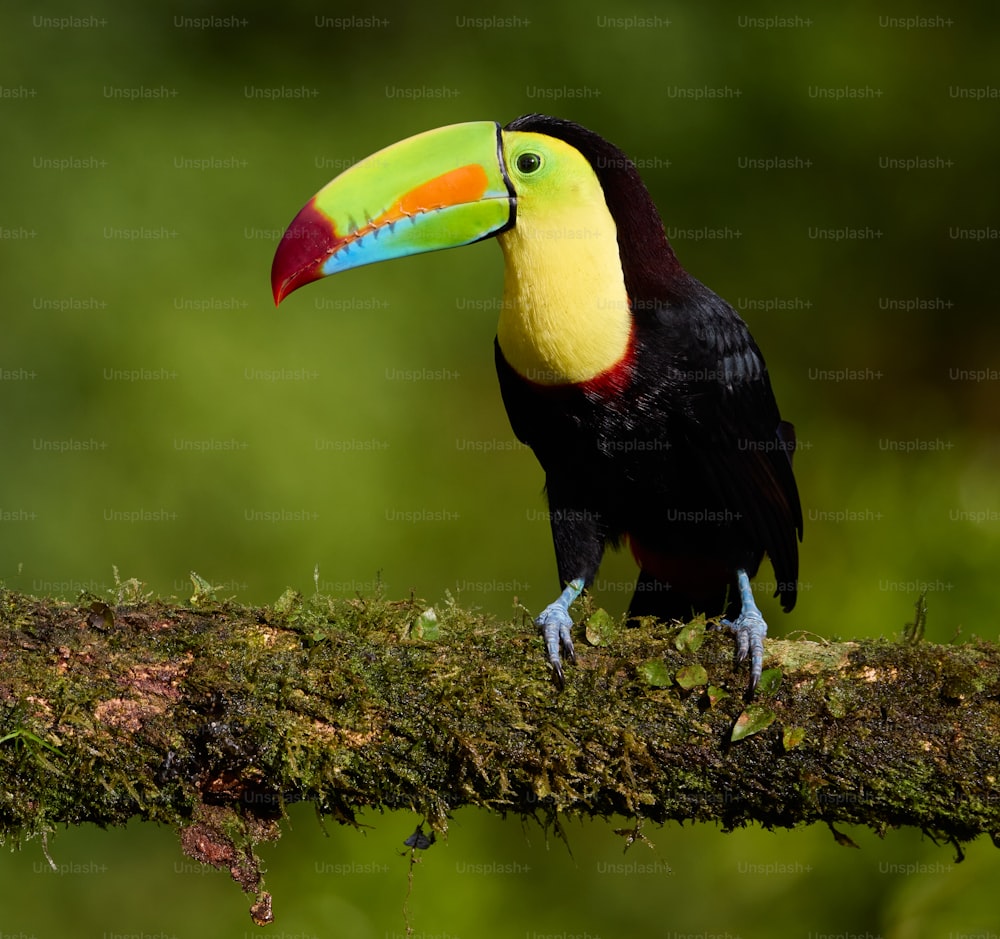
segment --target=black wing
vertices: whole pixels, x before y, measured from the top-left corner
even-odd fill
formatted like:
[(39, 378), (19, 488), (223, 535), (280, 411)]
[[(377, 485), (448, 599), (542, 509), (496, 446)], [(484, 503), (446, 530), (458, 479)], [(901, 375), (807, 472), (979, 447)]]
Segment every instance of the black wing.
[(749, 556), (766, 550), (774, 567), (783, 607), (789, 611), (795, 603), (798, 569), (798, 546), (804, 524), (791, 460), (795, 442), (793, 426), (781, 419), (762, 354), (736, 310), (693, 278), (686, 278), (685, 289), (674, 302), (653, 304), (653, 310), (636, 312), (645, 321), (637, 331), (642, 344), (637, 354), (637, 372), (661, 376), (657, 385), (650, 389), (650, 410), (670, 412), (671, 451), (675, 460), (687, 463), (687, 470), (674, 472), (697, 481), (708, 495), (708, 504), (723, 507), (738, 518), (751, 572), (758, 565)]

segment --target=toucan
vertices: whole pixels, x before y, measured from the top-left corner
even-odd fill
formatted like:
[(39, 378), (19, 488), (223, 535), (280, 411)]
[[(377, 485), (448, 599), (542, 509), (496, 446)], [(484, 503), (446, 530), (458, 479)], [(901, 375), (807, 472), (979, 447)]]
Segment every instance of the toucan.
[(760, 680), (767, 627), (750, 587), (766, 552), (771, 559), (781, 604), (789, 612), (796, 601), (802, 513), (792, 466), (795, 432), (779, 413), (762, 354), (738, 312), (681, 267), (637, 167), (620, 149), (576, 122), (530, 113), (502, 127), (494, 121), (459, 123), (417, 134), (359, 161), (322, 188), (297, 214), (278, 243), (271, 274), (275, 302), (318, 278), (374, 262), (497, 238), (505, 260), (504, 288), (494, 351), (500, 389), (514, 434), (532, 449), (543, 469), (561, 593), (536, 619), (555, 684), (564, 686), (563, 657), (575, 662), (570, 606), (597, 574), (605, 549), (627, 543), (640, 568), (628, 619), (688, 620), (695, 612), (717, 617), (736, 634), (736, 663), (750, 659), (749, 698)]

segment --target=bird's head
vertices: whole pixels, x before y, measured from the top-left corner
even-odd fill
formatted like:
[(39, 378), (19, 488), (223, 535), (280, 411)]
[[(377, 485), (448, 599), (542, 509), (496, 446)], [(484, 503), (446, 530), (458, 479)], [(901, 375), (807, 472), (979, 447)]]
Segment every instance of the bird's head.
[[(272, 287), (276, 304), (298, 287), (331, 274), (389, 259), (469, 244), (493, 236), (555, 241), (573, 220), (609, 211), (601, 176), (633, 165), (618, 150), (577, 125), (531, 114), (503, 128), (493, 121), (456, 124), (421, 133), (390, 146), (357, 163), (323, 187), (295, 217), (279, 243), (272, 266)], [(610, 156), (584, 152), (595, 141), (609, 150)], [(576, 141), (571, 135), (576, 130), (585, 136)]]

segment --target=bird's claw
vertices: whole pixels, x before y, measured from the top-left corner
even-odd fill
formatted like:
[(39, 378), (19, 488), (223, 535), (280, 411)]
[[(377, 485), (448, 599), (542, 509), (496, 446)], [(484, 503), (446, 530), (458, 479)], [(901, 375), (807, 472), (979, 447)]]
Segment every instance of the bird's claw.
[(735, 632), (737, 645), (736, 657), (738, 665), (742, 663), (750, 656), (750, 680), (747, 692), (748, 696), (752, 695), (761, 677), (764, 648), (763, 641), (767, 633), (767, 624), (757, 608), (742, 611), (735, 621), (723, 620), (722, 624)]
[(575, 652), (570, 632), (573, 621), (565, 607), (560, 602), (554, 602), (545, 608), (535, 620), (535, 624), (542, 634), (546, 651), (546, 658), (553, 670), (553, 678), (558, 687), (564, 687), (564, 676), (560, 652), (564, 654), (568, 662), (576, 662)]

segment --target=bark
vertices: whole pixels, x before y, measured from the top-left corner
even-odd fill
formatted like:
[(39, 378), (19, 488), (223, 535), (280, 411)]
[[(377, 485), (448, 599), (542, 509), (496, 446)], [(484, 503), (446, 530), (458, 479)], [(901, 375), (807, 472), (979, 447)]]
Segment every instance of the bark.
[(753, 702), (745, 702), (746, 670), (734, 671), (732, 636), (701, 623), (624, 628), (597, 611), (578, 632), (578, 663), (568, 666), (565, 691), (554, 689), (530, 618), (503, 622), (449, 605), (429, 615), (421, 602), (284, 596), (271, 608), (250, 608), (218, 599), (199, 578), (187, 604), (149, 600), (134, 581), (121, 585), (113, 602), (86, 597), (73, 604), (0, 592), (0, 837), (15, 844), (67, 824), (123, 825), (134, 816), (173, 826), (190, 857), (225, 868), (256, 900), (251, 912), (259, 924), (270, 920), (270, 897), (263, 888), (254, 845), (277, 837), (285, 803), (306, 798), (340, 822), (351, 823), (359, 809), (411, 809), (441, 832), (451, 812), (463, 805), (534, 818), (557, 829), (565, 815), (622, 816), (635, 821), (715, 821), (728, 829), (754, 822), (770, 827), (824, 822), (847, 844), (834, 825), (915, 826), (956, 846), (985, 832), (1000, 844), (1000, 647), (978, 640), (950, 646), (910, 641), (767, 641), (764, 678)]

